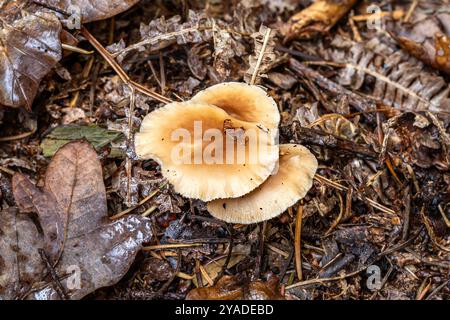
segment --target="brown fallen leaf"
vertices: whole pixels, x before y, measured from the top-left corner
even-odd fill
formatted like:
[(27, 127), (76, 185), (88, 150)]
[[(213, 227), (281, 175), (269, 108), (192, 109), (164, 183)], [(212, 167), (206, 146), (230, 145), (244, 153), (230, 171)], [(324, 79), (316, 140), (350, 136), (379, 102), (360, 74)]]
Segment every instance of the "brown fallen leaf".
[(278, 289), (278, 280), (276, 277), (272, 277), (266, 282), (261, 281), (259, 280), (248, 283), (243, 279), (241, 279), (236, 276), (223, 276), (216, 284), (215, 286), (204, 288), (196, 288), (190, 291), (186, 297), (186, 300), (284, 300), (284, 297), (280, 293)]
[[(24, 212), (37, 212), (43, 235), (43, 241), (33, 244), (39, 248), (44, 248), (51, 261), (67, 295), (71, 299), (78, 299), (101, 287), (112, 285), (119, 281), (129, 268), (137, 252), (141, 249), (142, 243), (150, 241), (152, 234), (149, 220), (140, 216), (131, 215), (110, 223), (107, 214), (106, 195), (100, 163), (92, 146), (87, 141), (75, 141), (67, 144), (56, 153), (48, 167), (45, 179), (45, 187), (41, 190), (32, 184), (28, 178), (21, 174), (13, 175), (13, 193), (20, 210)], [(25, 297), (34, 299), (61, 299), (53, 284), (41, 271), (36, 271), (26, 284), (45, 281), (44, 286)], [(5, 298), (11, 298), (11, 291), (15, 294), (23, 293), (25, 286), (22, 278), (18, 279), (11, 278), (5, 283), (3, 291), (10, 293)], [(0, 256), (10, 258), (10, 253), (0, 245)], [(30, 264), (30, 270), (42, 270), (42, 263)], [(40, 237), (37, 231), (32, 230), (26, 233), (31, 237)], [(9, 234), (11, 239), (2, 241), (14, 241), (15, 233), (11, 230)], [(18, 235), (22, 238), (22, 233), (18, 230)], [(11, 266), (6, 271), (11, 274)], [(0, 288), (0, 298), (4, 297)], [(0, 272), (1, 279), (4, 272)]]
[(413, 21), (399, 26), (392, 31), (393, 36), (402, 47), (412, 55), (437, 69), (450, 74), (450, 13), (440, 13), (435, 15), (421, 15)]
[(37, 279), (44, 273), (44, 267), (37, 250), (43, 246), (43, 237), (38, 233), (39, 232), (30, 215), (19, 214), (16, 208), (12, 207), (0, 212), (0, 299), (12, 299), (23, 294), (29, 290), (36, 279)]
[[(60, 34), (62, 30), (61, 24), (56, 14), (62, 12), (76, 19), (76, 14), (80, 15), (80, 24), (108, 18), (128, 9), (140, 0), (116, 0), (112, 1), (84, 0), (71, 1), (67, 0), (46, 0), (29, 2), (21, 0), (10, 0), (0, 2), (0, 106), (15, 107), (25, 107), (30, 110), (41, 80), (57, 63), (62, 57)], [(62, 38), (73, 44), (74, 38), (69, 38), (68, 32), (62, 32)]]
[[(96, 153), (89, 143), (80, 141), (67, 144), (56, 153), (48, 167), (45, 178), (45, 185), (43, 190), (38, 189), (27, 177), (19, 173), (13, 176), (13, 192), (19, 209), (23, 212), (37, 212), (46, 238), (46, 251), (55, 263), (59, 257), (66, 238), (76, 237), (81, 233), (97, 227), (106, 215), (106, 193), (103, 181), (102, 169)], [(60, 231), (65, 229), (68, 234)]]
[(41, 80), (56, 64), (61, 58), (61, 48), (60, 37), (61, 25), (58, 19), (53, 13), (43, 12), (33, 10), (29, 11), (23, 10), (23, 2), (10, 1), (0, 6), (0, 105), (11, 107), (25, 107), (30, 110)]
[(285, 41), (289, 41), (296, 38), (309, 39), (321, 33), (324, 33), (330, 30), (350, 9), (358, 0), (344, 0), (340, 1), (332, 0), (317, 0), (308, 7), (292, 16), (287, 23), (285, 28), (286, 37)]
[(138, 0), (44, 0), (35, 0), (34, 3), (41, 3), (50, 8), (56, 8), (65, 13), (71, 14), (76, 13), (79, 7), (81, 17), (81, 23), (85, 23), (109, 18), (118, 14), (128, 9), (140, 1)]

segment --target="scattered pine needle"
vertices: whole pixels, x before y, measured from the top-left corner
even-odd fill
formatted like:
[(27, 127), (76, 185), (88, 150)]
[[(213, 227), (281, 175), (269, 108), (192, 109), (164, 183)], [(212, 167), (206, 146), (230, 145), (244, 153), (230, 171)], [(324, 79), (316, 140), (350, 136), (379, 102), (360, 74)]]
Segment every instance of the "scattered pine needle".
[(297, 214), (295, 226), (295, 238), (294, 242), (295, 254), (295, 261), (297, 276), (298, 280), (301, 281), (303, 277), (302, 273), (301, 252), (301, 234), (302, 224), (303, 210), (303, 206), (304, 205), (300, 204), (297, 210)]
[(110, 217), (111, 220), (115, 220), (120, 218), (132, 211), (141, 206), (156, 195), (160, 190), (160, 188), (158, 188), (142, 200), (135, 206), (122, 211)]
[(254, 73), (253, 71), (252, 77), (250, 81), (250, 85), (254, 85), (258, 75), (260, 66), (264, 56), (268, 42), (270, 38), (271, 30), (270, 28), (267, 28), (262, 46), (255, 68)]
[[(362, 196), (358, 194), (356, 196), (363, 201), (367, 201), (369, 205), (379, 210), (388, 214), (393, 215), (395, 214), (395, 211), (373, 200)], [(338, 190), (347, 192), (349, 188), (345, 186), (333, 181), (326, 178), (318, 174), (316, 174), (314, 178), (317, 181), (323, 184), (325, 184), (335, 188)]]
[(159, 250), (172, 249), (187, 248), (201, 246), (204, 244), (200, 243), (193, 243), (191, 244), (166, 244), (154, 245), (145, 247), (141, 250), (146, 251)]

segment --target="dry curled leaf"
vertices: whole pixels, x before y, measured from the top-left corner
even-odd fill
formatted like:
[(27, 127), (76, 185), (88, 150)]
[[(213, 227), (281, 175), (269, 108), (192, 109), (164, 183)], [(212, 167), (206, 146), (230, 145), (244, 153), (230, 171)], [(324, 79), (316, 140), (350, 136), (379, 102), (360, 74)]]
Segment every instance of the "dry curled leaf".
[[(94, 149), (87, 141), (75, 141), (65, 145), (56, 153), (48, 167), (45, 180), (45, 187), (41, 190), (31, 183), (28, 177), (17, 173), (13, 178), (13, 193), (20, 210), (24, 212), (37, 212), (43, 235), (43, 243), (35, 245), (44, 248), (55, 268), (56, 273), (61, 277), (76, 272), (70, 277), (65, 277), (62, 283), (69, 298), (79, 299), (98, 288), (114, 284), (125, 274), (143, 243), (149, 241), (152, 234), (149, 220), (139, 216), (129, 216), (113, 222), (108, 221), (107, 214), (106, 195), (101, 166)], [(34, 292), (30, 297), (36, 299), (56, 299), (61, 298), (49, 282), (44, 288)], [(8, 286), (23, 288), (23, 279), (13, 282)], [(28, 282), (49, 281), (36, 277)], [(8, 252), (1, 250), (1, 256), (8, 256)], [(79, 285), (73, 285), (74, 278), (79, 280)], [(37, 236), (34, 230), (31, 234)]]
[(292, 16), (289, 20), (286, 27), (286, 39), (291, 40), (296, 38), (310, 39), (318, 34), (327, 32), (338, 22), (357, 1), (353, 0), (335, 1), (337, 0), (317, 0), (308, 7)]
[(81, 16), (81, 22), (84, 23), (106, 19), (116, 15), (128, 9), (140, 1), (138, 0), (44, 0), (34, 1), (37, 3), (41, 3), (48, 7), (58, 9), (63, 12), (69, 14), (75, 14), (79, 13)]
[(0, 105), (12, 107), (25, 107), (30, 110), (41, 80), (57, 63), (61, 58), (61, 50), (60, 37), (61, 25), (57, 17), (51, 13), (32, 10), (28, 12), (17, 2), (9, 2), (1, 7), (0, 18)]
[(272, 277), (266, 282), (261, 281), (259, 280), (248, 283), (246, 279), (241, 279), (236, 276), (223, 276), (214, 286), (205, 288), (197, 288), (190, 291), (186, 297), (186, 300), (284, 300), (284, 297), (280, 293), (278, 287), (278, 280), (276, 277)]

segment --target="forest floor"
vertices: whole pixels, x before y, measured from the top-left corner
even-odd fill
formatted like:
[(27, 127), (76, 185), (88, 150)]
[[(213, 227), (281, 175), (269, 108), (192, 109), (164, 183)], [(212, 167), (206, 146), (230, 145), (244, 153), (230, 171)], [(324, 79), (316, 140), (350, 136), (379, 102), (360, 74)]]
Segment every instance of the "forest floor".
[[(292, 36), (294, 21), (289, 18), (308, 7), (309, 1), (163, 1), (143, 1), (112, 18), (83, 25), (107, 51), (110, 61), (104, 59), (86, 33), (71, 31), (83, 52), (68, 52), (42, 82), (31, 110), (0, 108), (0, 210), (15, 206), (11, 175), (20, 171), (41, 186), (52, 155), (65, 142), (84, 137), (96, 146), (102, 166), (109, 216), (142, 215), (150, 218), (153, 237), (138, 254), (125, 276), (116, 284), (89, 294), (86, 299), (183, 299), (196, 287), (208, 288), (199, 295), (226, 299), (239, 297), (273, 299), (450, 299), (450, 187), (449, 160), (450, 136), (449, 64), (432, 65), (411, 46), (401, 46), (398, 35), (426, 41), (423, 30), (440, 19), (437, 25), (450, 38), (450, 15), (432, 2), (412, 7), (413, 1), (361, 1), (344, 12), (334, 26), (313, 22)], [(165, 104), (123, 81), (123, 74), (112, 68), (118, 64), (130, 80), (172, 100), (187, 100), (202, 89), (224, 81), (252, 81), (266, 88), (281, 110), (280, 143), (299, 143), (309, 148), (320, 163), (312, 188), (304, 199), (278, 217), (262, 223), (246, 225), (228, 224), (212, 217), (202, 201), (187, 199), (175, 193), (162, 176), (158, 164), (151, 160), (137, 160), (126, 134), (138, 131), (143, 116)], [(387, 15), (372, 21), (367, 17), (368, 6), (374, 4)], [(261, 50), (264, 56), (255, 79), (251, 79)]]

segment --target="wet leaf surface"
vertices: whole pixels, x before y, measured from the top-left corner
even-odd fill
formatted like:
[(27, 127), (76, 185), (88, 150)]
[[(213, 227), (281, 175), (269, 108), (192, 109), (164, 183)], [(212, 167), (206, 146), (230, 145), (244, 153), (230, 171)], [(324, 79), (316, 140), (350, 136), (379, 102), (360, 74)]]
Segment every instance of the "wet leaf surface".
[(0, 299), (13, 299), (24, 294), (31, 289), (33, 283), (43, 275), (45, 268), (37, 250), (43, 246), (43, 237), (39, 233), (38, 228), (32, 219), (29, 215), (20, 214), (16, 208), (10, 208), (0, 212)]
[[(23, 214), (18, 216), (15, 211), (3, 213), (2, 217), (11, 220), (17, 216), (24, 221), (22, 228), (30, 229), (22, 232), (9, 222), (8, 230), (2, 231), (2, 238), (5, 243), (1, 248), (2, 259), (13, 259), (7, 245), (19, 237), (29, 237), (24, 239), (24, 250), (37, 250), (42, 246), (55, 268), (55, 273), (63, 277), (62, 284), (68, 297), (72, 299), (79, 299), (98, 288), (114, 284), (126, 273), (143, 243), (149, 241), (152, 235), (150, 223), (146, 218), (131, 215), (112, 222), (108, 222), (105, 189), (103, 182), (102, 169), (96, 153), (90, 144), (84, 141), (76, 141), (65, 145), (54, 156), (47, 170), (44, 189), (39, 189), (24, 175), (16, 174), (13, 179), (13, 190), (16, 202)], [(4, 292), (11, 294), (13, 288), (23, 289), (27, 284), (40, 281), (49, 282), (42, 272), (43, 261), (37, 260), (26, 265), (33, 274), (25, 284), (23, 278), (13, 279)], [(31, 293), (27, 298), (42, 299), (57, 299), (62, 298), (54, 287), (54, 283), (50, 282), (40, 289)], [(37, 212), (44, 239), (39, 242), (40, 236), (38, 230), (28, 217), (28, 212)], [(12, 273), (11, 268), (18, 268), (14, 262), (10, 262), (8, 272)], [(40, 255), (27, 255), (34, 258)], [(29, 244), (32, 239), (36, 240)]]
[[(393, 1), (359, 0), (336, 21), (325, 14), (304, 16), (301, 37), (285, 43), (282, 26), (313, 1), (164, 1), (142, 0), (138, 6), (111, 19), (85, 25), (99, 42), (106, 46), (131, 79), (174, 100), (187, 100), (205, 88), (224, 81), (243, 81), (252, 61), (259, 57), (261, 35), (254, 38), (262, 24), (275, 32), (268, 51), (277, 58), (259, 71), (268, 75), (256, 78), (276, 102), (281, 114), (280, 143), (301, 142), (314, 153), (320, 164), (312, 189), (304, 199), (300, 249), (302, 280), (298, 280), (294, 244), (297, 205), (263, 225), (224, 224), (209, 215), (204, 203), (183, 198), (167, 185), (156, 162), (135, 160), (133, 150), (117, 141), (100, 148), (96, 157), (101, 158), (108, 213), (125, 217), (112, 223), (101, 219), (98, 226), (64, 242), (65, 248), (55, 269), (70, 297), (93, 299), (184, 299), (188, 297), (238, 298), (249, 297), (250, 278), (267, 287), (274, 273), (279, 279), (277, 288), (268, 290), (257, 287), (260, 298), (282, 291), (285, 298), (310, 300), (415, 299), (448, 300), (450, 189), (448, 146), (449, 126), (449, 79), (443, 70), (401, 46), (386, 27), (403, 25), (405, 38), (417, 41), (423, 53), (445, 50), (446, 40), (436, 45), (435, 34), (449, 35), (446, 20), (437, 18), (448, 13), (442, 1)], [(0, 272), (0, 296), (14, 298), (59, 298), (54, 282), (33, 244), (51, 253), (37, 213), (10, 213), (15, 205), (11, 181), (14, 173), (22, 173), (35, 182), (39, 192), (28, 183), (28, 189), (40, 199), (45, 195), (45, 172), (50, 160), (42, 155), (41, 143), (64, 123), (71, 123), (79, 133), (92, 124), (113, 131), (134, 132), (144, 116), (163, 105), (146, 96), (137, 93), (133, 109), (130, 89), (98, 53), (82, 54), (72, 52), (59, 61), (57, 72), (50, 72), (40, 84), (31, 115), (20, 108), (0, 108), (0, 228), (9, 238), (0, 237), (0, 255), (8, 267)], [(137, 257), (111, 265), (119, 251), (129, 258), (140, 244), (138, 240), (149, 235), (148, 221), (139, 215), (147, 215), (152, 222), (152, 240)], [(61, 35), (62, 42), (88, 50), (94, 49), (71, 29)], [(381, 289), (372, 290), (367, 285), (369, 266), (379, 266), (383, 282)], [(82, 289), (72, 291), (67, 288), (73, 281), (71, 265), (75, 260), (82, 269)], [(382, 10), (381, 31), (374, 28), (368, 8), (375, 4)], [(15, 228), (28, 231), (19, 241), (22, 248), (11, 247)], [(29, 195), (20, 201), (26, 210), (36, 211), (39, 201), (30, 206)], [(107, 156), (110, 147), (122, 149), (122, 157)], [(218, 279), (223, 270), (222, 286), (211, 287), (210, 278)], [(39, 12), (56, 14), (66, 24), (64, 15), (39, 6)], [(246, 256), (232, 254), (226, 269), (222, 270), (230, 252), (237, 253), (241, 247)], [(56, 200), (47, 204), (47, 215), (51, 218), (51, 206), (61, 206)], [(16, 256), (28, 263), (12, 265)], [(21, 270), (24, 282), (17, 282), (17, 270)], [(430, 59), (444, 63), (445, 59), (431, 55)], [(66, 141), (54, 139), (55, 149)], [(114, 250), (129, 244), (130, 251)], [(67, 141), (81, 136), (68, 134)], [(39, 290), (28, 294), (31, 286)], [(4, 19), (16, 19), (14, 13)], [(124, 277), (123, 272), (134, 259)]]
[(74, 14), (81, 13), (81, 22), (84, 23), (106, 19), (116, 15), (128, 9), (138, 2), (140, 0), (113, 0), (109, 1), (105, 0), (65, 0), (45, 0), (47, 1), (38, 0), (37, 3), (42, 3), (51, 8), (56, 8), (65, 13)]
[(0, 105), (12, 107), (25, 107), (30, 110), (42, 79), (56, 64), (61, 58), (61, 46), (59, 38), (61, 27), (59, 20), (53, 13), (34, 10), (28, 12), (22, 9), (23, 3), (11, 1), (2, 5), (0, 16)]

